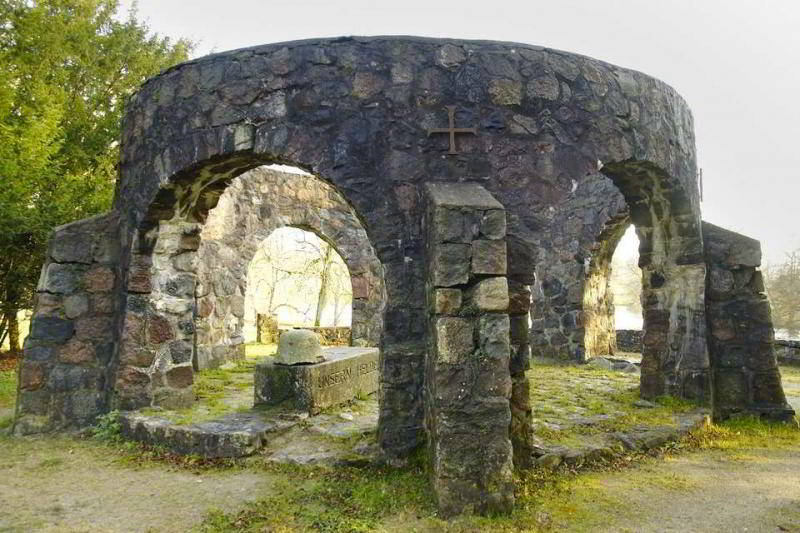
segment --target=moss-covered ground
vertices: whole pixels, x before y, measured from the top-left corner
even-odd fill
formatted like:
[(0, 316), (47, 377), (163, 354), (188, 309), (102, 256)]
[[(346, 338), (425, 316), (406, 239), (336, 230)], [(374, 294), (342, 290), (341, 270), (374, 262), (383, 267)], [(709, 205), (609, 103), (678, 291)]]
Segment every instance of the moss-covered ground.
[(228, 413), (251, 410), (253, 402), (254, 367), (261, 358), (274, 356), (276, 345), (254, 345), (245, 345), (245, 358), (225, 364), (218, 368), (203, 370), (195, 373), (193, 386), (194, 401), (191, 407), (177, 410), (165, 410), (145, 409), (143, 413), (161, 416), (179, 424), (189, 424), (212, 420)]
[(598, 437), (613, 432), (629, 430), (637, 426), (676, 426), (675, 415), (695, 409), (696, 405), (666, 397), (657, 399), (648, 407), (636, 406), (639, 401), (639, 374), (602, 369), (589, 365), (578, 366), (561, 364), (553, 361), (541, 360), (534, 364), (527, 374), (531, 384), (531, 401), (533, 412), (535, 433), (542, 442), (549, 444), (560, 444), (579, 447), (583, 445), (596, 444)]

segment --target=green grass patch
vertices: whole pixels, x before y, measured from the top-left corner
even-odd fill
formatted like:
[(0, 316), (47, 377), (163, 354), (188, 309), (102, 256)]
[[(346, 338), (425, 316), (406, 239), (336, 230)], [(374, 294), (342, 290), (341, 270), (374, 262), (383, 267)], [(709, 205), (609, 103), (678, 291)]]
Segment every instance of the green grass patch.
[(374, 531), (383, 519), (407, 512), (429, 515), (433, 513), (432, 498), (421, 461), (417, 459), (409, 468), (397, 469), (387, 467), (345, 468), (275, 466), (263, 465), (267, 469), (281, 474), (283, 479), (271, 490), (272, 496), (250, 503), (235, 514), (212, 510), (198, 530), (206, 532), (249, 531), (295, 531), (360, 532)]
[(4, 370), (0, 372), (0, 409), (6, 409), (14, 407), (16, 399), (17, 383), (17, 370)]
[(758, 448), (767, 449), (790, 448), (800, 447), (800, 429), (797, 423), (781, 423), (766, 421), (756, 417), (743, 417), (734, 419), (718, 424), (713, 424), (693, 433), (690, 437), (694, 445), (700, 449), (708, 449), (732, 451), (737, 451)]
[(219, 368), (203, 370), (195, 373), (192, 388), (194, 396), (194, 401), (191, 407), (177, 410), (142, 409), (142, 413), (154, 416), (160, 416), (178, 424), (192, 424), (214, 419), (229, 413), (252, 409), (253, 399), (252, 394), (254, 369), (258, 359), (248, 357), (225, 365)]

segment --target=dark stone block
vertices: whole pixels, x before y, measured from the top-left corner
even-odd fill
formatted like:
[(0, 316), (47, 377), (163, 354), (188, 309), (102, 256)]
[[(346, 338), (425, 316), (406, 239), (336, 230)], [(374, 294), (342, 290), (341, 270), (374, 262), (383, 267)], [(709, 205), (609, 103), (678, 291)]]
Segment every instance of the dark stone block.
[(73, 321), (52, 317), (37, 317), (32, 321), (30, 335), (33, 339), (58, 343), (62, 343), (70, 339), (75, 331), (75, 326)]
[(53, 367), (49, 374), (47, 381), (47, 388), (54, 392), (68, 392), (82, 389), (103, 390), (104, 376), (101, 369), (90, 368), (59, 364)]
[(782, 406), (786, 405), (786, 399), (782, 387), (780, 374), (777, 369), (769, 372), (761, 372), (752, 374), (752, 383), (753, 403), (757, 405), (767, 405)]
[(186, 341), (172, 341), (169, 346), (171, 358), (174, 364), (179, 364), (189, 362), (192, 360), (192, 356), (193, 348), (192, 344)]
[(30, 361), (49, 361), (55, 359), (55, 349), (51, 346), (26, 346), (24, 353), (25, 360)]
[(51, 263), (45, 267), (45, 272), (40, 290), (51, 293), (62, 294), (70, 294), (76, 291), (79, 285), (79, 281), (84, 269), (73, 264), (67, 264)]
[(746, 405), (750, 397), (749, 390), (748, 378), (743, 372), (735, 370), (719, 369), (714, 372), (715, 392), (714, 403), (715, 411), (718, 409), (741, 408)]

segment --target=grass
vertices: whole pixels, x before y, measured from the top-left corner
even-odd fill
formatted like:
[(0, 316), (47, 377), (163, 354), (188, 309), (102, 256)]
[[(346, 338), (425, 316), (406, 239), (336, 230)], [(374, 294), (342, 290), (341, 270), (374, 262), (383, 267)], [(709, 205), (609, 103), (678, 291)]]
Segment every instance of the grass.
[(205, 532), (245, 531), (296, 531), (357, 532), (374, 531), (381, 521), (395, 515), (409, 513), (433, 514), (432, 497), (421, 462), (418, 458), (410, 467), (400, 470), (387, 467), (338, 468), (277, 466), (262, 464), (261, 468), (282, 474), (282, 480), (269, 497), (250, 503), (236, 513), (210, 512), (199, 530)]
[(210, 369), (197, 372), (194, 376), (193, 391), (195, 400), (192, 406), (188, 408), (167, 411), (143, 408), (142, 412), (146, 414), (161, 416), (179, 424), (192, 424), (217, 418), (228, 413), (246, 410), (252, 407), (252, 397), (254, 368), (257, 362), (257, 358), (248, 357), (216, 369)]
[[(617, 518), (638, 512), (606, 484), (618, 471), (629, 472), (619, 484), (674, 493), (698, 491), (694, 480), (681, 475), (660, 470), (657, 458), (680, 453), (714, 451), (734, 461), (758, 461), (758, 449), (796, 449), (800, 448), (800, 430), (797, 426), (764, 422), (753, 418), (743, 418), (698, 429), (682, 442), (654, 451), (610, 458), (578, 469), (563, 465), (554, 470), (538, 468), (515, 473), (516, 508), (510, 515), (493, 517), (463, 516), (448, 522), (438, 518), (422, 452), (412, 458), (409, 465), (398, 469), (385, 466), (332, 467), (277, 465), (260, 456), (237, 460), (216, 460), (178, 456), (162, 449), (107, 439), (48, 438), (60, 449), (81, 449), (104, 456), (121, 468), (163, 468), (222, 474), (246, 469), (276, 480), (266, 495), (231, 512), (210, 511), (196, 530), (203, 532), (246, 531), (314, 531), (335, 532), (386, 531), (465, 532), (488, 531), (548, 531), (559, 528), (571, 531), (589, 531), (609, 526), (609, 512)], [(546, 439), (578, 436), (642, 423), (665, 422), (677, 411), (693, 408), (691, 404), (666, 398), (658, 399), (656, 408), (638, 409), (632, 403), (638, 399), (634, 376), (581, 367), (565, 367), (557, 365), (536, 365), (532, 370), (534, 410), (540, 413), (551, 404), (563, 406), (563, 410), (583, 416), (613, 413), (614, 417), (590, 427), (580, 426), (559, 431), (537, 428), (537, 437)], [(224, 391), (236, 389), (239, 378), (252, 372), (252, 359), (230, 367), (198, 373), (194, 390), (201, 404), (224, 408)], [(61, 459), (44, 456), (34, 464), (30, 474), (79, 467)], [(0, 444), (22, 455), (28, 445), (25, 440), (0, 437)], [(800, 378), (800, 371), (783, 371), (784, 379)], [(0, 374), (4, 384), (17, 377)], [(106, 429), (113, 435), (113, 420), (109, 418)]]
[(0, 370), (0, 433), (10, 427), (13, 421), (13, 411), (16, 402), (17, 386), (17, 369)]
[(13, 408), (16, 400), (17, 378), (17, 370), (2, 370), (0, 373), (0, 409), (6, 409)]
[(783, 424), (770, 422), (754, 417), (743, 417), (730, 420), (718, 425), (711, 425), (702, 431), (693, 433), (691, 438), (695, 447), (702, 450), (720, 450), (737, 452), (743, 450), (756, 449), (780, 449), (800, 447), (800, 429), (797, 422)]
[(773, 448), (794, 449), (800, 445), (800, 429), (793, 425), (771, 423), (753, 419), (741, 419), (699, 429), (682, 442), (657, 450), (612, 458), (577, 470), (564, 466), (554, 470), (536, 468), (515, 473), (516, 508), (510, 515), (489, 517), (463, 516), (446, 522), (437, 516), (422, 455), (416, 455), (410, 467), (399, 470), (382, 467), (346, 468), (280, 467), (261, 464), (258, 468), (281, 471), (284, 481), (271, 497), (250, 503), (235, 513), (211, 512), (199, 529), (204, 532), (243, 531), (324, 531), (328, 532), (393, 531), (474, 532), (548, 531), (564, 526), (571, 531), (590, 531), (607, 526), (609, 509), (619, 518), (635, 515), (635, 509), (608, 490), (607, 478), (631, 467), (636, 468), (617, 482), (632, 488), (648, 488), (665, 492), (689, 492), (700, 490), (696, 480), (678, 473), (662, 471), (658, 459), (678, 453), (697, 452), (713, 449), (734, 452), (756, 448)]

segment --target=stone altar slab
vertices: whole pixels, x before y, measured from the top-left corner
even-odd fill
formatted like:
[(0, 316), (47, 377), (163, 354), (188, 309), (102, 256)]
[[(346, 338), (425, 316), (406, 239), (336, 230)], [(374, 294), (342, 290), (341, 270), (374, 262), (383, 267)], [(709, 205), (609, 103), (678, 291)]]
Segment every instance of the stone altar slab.
[(255, 368), (254, 405), (275, 405), (286, 401), (297, 409), (305, 410), (314, 415), (328, 407), (344, 403), (360, 395), (373, 393), (378, 390), (379, 377), (378, 362), (379, 348), (361, 347), (333, 347), (322, 350), (327, 360), (321, 363), (290, 365), (275, 364), (271, 358), (258, 363)]

